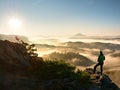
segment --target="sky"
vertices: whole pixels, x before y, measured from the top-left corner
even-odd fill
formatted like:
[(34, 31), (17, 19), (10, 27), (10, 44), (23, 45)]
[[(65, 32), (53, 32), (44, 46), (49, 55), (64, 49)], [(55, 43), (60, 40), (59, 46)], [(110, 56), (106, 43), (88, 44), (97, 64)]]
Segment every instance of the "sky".
[[(0, 0), (0, 34), (14, 34), (28, 36), (61, 36), (59, 37), (66, 36), (70, 36), (75, 34), (80, 33), (87, 35), (96, 35), (94, 36), (101, 35), (120, 35), (120, 0)], [(13, 18), (15, 18), (18, 20), (13, 20)]]

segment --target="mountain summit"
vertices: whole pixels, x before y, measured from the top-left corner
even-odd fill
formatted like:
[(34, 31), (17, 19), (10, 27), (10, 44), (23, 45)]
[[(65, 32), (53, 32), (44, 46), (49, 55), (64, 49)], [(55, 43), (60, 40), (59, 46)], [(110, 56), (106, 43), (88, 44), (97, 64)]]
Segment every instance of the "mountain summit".
[(81, 33), (78, 33), (73, 36), (87, 36)]
[(78, 33), (69, 38), (74, 39), (85, 38), (87, 36), (81, 33)]

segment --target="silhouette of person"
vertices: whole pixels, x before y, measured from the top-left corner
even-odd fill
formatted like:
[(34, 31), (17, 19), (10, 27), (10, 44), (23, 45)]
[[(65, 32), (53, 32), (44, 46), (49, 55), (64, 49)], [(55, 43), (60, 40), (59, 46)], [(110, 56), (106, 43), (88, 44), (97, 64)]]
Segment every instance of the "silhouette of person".
[(101, 50), (98, 58), (98, 62), (94, 67), (94, 75), (96, 71), (96, 69), (100, 64), (100, 70), (101, 76), (103, 71), (103, 66), (105, 58), (105, 57), (102, 51)]

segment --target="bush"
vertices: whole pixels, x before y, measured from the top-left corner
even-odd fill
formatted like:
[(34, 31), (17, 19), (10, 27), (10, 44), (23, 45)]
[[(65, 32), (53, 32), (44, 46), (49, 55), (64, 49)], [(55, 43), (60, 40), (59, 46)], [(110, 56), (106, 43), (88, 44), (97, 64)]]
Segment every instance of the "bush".
[(71, 74), (74, 73), (75, 67), (72, 66), (62, 61), (53, 61), (47, 60), (49, 61), (37, 62), (38, 63), (33, 63), (31, 67), (30, 67), (28, 72), (30, 76), (39, 80), (43, 80), (54, 79), (61, 79), (66, 77), (70, 77)]
[(90, 74), (86, 72), (78, 70), (77, 69), (76, 74), (75, 72), (72, 76), (73, 79), (79, 81), (81, 85), (85, 88), (89, 87), (91, 85), (91, 81)]
[(91, 82), (91, 80), (89, 76), (90, 76), (88, 73), (83, 71), (77, 70), (77, 72), (75, 72), (75, 67), (70, 65), (71, 64), (66, 63), (63, 61), (52, 61), (48, 60), (46, 61), (39, 62), (41, 61), (39, 61), (35, 63), (33, 63), (33, 65), (29, 68), (28, 75), (30, 75), (30, 77), (35, 79), (36, 80), (40, 81), (49, 80), (58, 79), (62, 80), (66, 78), (67, 78), (73, 81), (76, 80), (81, 84), (81, 86), (85, 87), (85, 88), (90, 86)]

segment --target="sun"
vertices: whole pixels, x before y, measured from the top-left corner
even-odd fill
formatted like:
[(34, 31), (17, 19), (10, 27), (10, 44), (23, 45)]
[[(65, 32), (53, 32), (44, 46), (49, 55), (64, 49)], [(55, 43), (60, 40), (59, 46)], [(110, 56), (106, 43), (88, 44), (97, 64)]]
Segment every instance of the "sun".
[(21, 21), (17, 18), (10, 18), (8, 22), (9, 26), (12, 28), (16, 28), (17, 29), (21, 27)]

